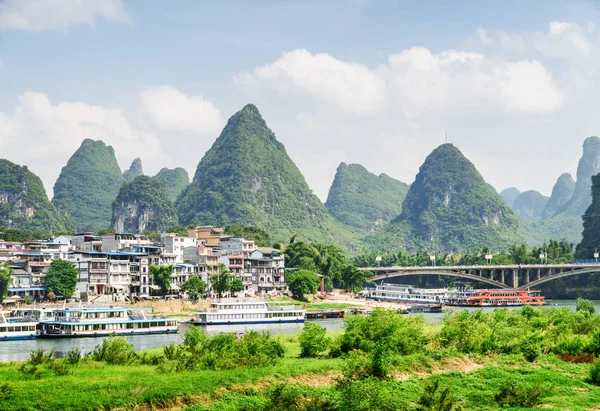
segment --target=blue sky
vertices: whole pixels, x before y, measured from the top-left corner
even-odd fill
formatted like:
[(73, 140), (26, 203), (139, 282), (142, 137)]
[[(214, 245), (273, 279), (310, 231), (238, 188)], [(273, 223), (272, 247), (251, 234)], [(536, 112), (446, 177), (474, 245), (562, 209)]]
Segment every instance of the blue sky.
[(428, 152), (444, 141), (445, 133), (475, 164), (487, 180), (499, 190), (509, 186), (538, 190), (547, 195), (561, 172), (574, 173), (584, 137), (598, 134), (598, 55), (600, 44), (597, 29), (599, 10), (596, 2), (508, 1), (419, 2), (409, 1), (188, 1), (48, 0), (0, 0), (0, 149), (4, 158), (29, 166), (43, 178), (51, 196), (51, 188), (66, 160), (86, 137), (101, 139), (114, 146), (122, 169), (139, 155), (148, 174), (155, 174), (161, 167), (185, 166), (192, 176), (196, 165), (218, 135), (227, 118), (250, 102), (255, 103), (317, 194), (324, 200), (339, 162), (359, 162), (375, 173), (385, 173), (410, 183)]

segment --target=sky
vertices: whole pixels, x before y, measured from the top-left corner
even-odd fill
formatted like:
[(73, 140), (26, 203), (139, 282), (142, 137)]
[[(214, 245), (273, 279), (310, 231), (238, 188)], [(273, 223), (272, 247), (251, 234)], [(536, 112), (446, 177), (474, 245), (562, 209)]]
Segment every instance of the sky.
[(324, 201), (340, 162), (361, 164), (375, 174), (383, 173), (411, 184), (428, 153), (447, 140), (458, 147), (498, 191), (511, 186), (549, 195), (560, 173), (575, 173), (585, 137), (600, 134), (600, 28), (600, 1), (447, 1), (359, 0), (251, 1), (73, 0), (0, 0), (0, 157), (27, 166), (41, 177), (50, 195), (62, 167), (85, 138), (100, 139), (114, 147), (121, 169), (126, 170), (134, 158), (141, 157), (145, 173), (152, 176), (162, 168), (182, 166), (193, 176), (197, 164), (216, 139), (229, 117), (249, 103), (255, 104), (315, 193)]

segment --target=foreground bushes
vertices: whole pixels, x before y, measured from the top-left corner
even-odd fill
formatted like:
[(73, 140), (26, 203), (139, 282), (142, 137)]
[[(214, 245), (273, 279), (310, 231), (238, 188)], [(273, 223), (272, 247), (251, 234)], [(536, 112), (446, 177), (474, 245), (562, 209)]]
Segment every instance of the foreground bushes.
[(189, 330), (185, 335), (184, 342), (180, 345), (172, 344), (164, 348), (164, 355), (167, 361), (160, 364), (158, 370), (164, 372), (205, 369), (216, 370), (223, 370), (239, 368), (250, 368), (270, 366), (274, 365), (285, 355), (285, 349), (282, 343), (267, 332), (250, 331), (241, 338), (236, 338), (235, 334), (223, 333), (210, 337), (198, 328), (191, 326)]

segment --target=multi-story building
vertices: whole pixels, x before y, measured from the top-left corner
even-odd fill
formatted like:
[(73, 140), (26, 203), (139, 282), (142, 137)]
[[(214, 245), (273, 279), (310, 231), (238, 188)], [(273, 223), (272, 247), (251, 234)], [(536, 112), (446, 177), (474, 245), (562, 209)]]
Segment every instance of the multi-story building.
[(183, 250), (187, 247), (191, 247), (199, 245), (199, 240), (193, 237), (178, 236), (174, 233), (163, 233), (161, 236), (161, 244), (164, 250), (163, 255), (173, 255), (175, 258), (175, 263), (181, 263), (184, 261), (183, 256)]
[(195, 276), (200, 278), (203, 281), (208, 284), (208, 277), (207, 273), (200, 270), (200, 265), (193, 263), (179, 263), (174, 266), (174, 270), (172, 276), (172, 288), (175, 290), (179, 290), (180, 286), (184, 283), (190, 278)]
[(207, 247), (214, 248), (219, 246), (220, 239), (224, 232), (224, 228), (210, 227), (197, 227), (188, 230), (188, 237), (191, 237), (203, 243)]
[(184, 261), (198, 264), (200, 273), (206, 273), (207, 276), (218, 273), (219, 265), (219, 260), (220, 254), (214, 252), (212, 248), (201, 245), (200, 246), (186, 247), (184, 250)]
[(258, 248), (251, 253), (250, 257), (245, 259), (245, 271), (252, 275), (252, 286), (256, 293), (262, 294), (266, 293), (281, 292), (287, 289), (285, 282), (285, 261), (284, 256), (279, 250), (271, 248)]
[(72, 249), (80, 251), (102, 251), (102, 237), (98, 236), (91, 232), (86, 232), (72, 236), (71, 241)]
[(102, 244), (101, 251), (105, 252), (112, 251), (118, 251), (126, 248), (130, 248), (135, 245), (148, 246), (152, 245), (151, 241), (145, 236), (140, 234), (122, 233), (112, 233), (101, 236)]

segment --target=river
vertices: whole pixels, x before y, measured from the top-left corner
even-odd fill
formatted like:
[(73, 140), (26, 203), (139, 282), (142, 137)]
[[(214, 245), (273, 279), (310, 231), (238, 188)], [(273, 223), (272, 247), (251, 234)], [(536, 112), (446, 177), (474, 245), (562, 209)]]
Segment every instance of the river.
[[(96, 346), (102, 342), (102, 338), (76, 338), (66, 339), (42, 339), (19, 341), (0, 341), (0, 362), (19, 361), (28, 360), (31, 351), (42, 348), (49, 351), (54, 348), (57, 356), (64, 356), (70, 349), (79, 348), (85, 353), (91, 352)], [(154, 349), (173, 343), (180, 343), (188, 327), (187, 325), (181, 325), (178, 334), (139, 335), (126, 337), (135, 350)], [(226, 326), (211, 326), (205, 327), (208, 334), (215, 334), (221, 332), (241, 332), (252, 329), (260, 331), (269, 331), (274, 334), (296, 334), (301, 332), (303, 324), (270, 324), (249, 326), (240, 325)], [(331, 332), (343, 330), (343, 319), (328, 319), (326, 320), (313, 320)], [(575, 311), (575, 300), (553, 300), (552, 306), (560, 308), (566, 307)], [(444, 317), (444, 313), (437, 314), (425, 314), (426, 322), (431, 323), (438, 322)], [(453, 311), (474, 310), (476, 308), (459, 307), (454, 307)], [(594, 301), (595, 310), (600, 313), (600, 301)], [(482, 309), (487, 312), (495, 309), (489, 307)]]

